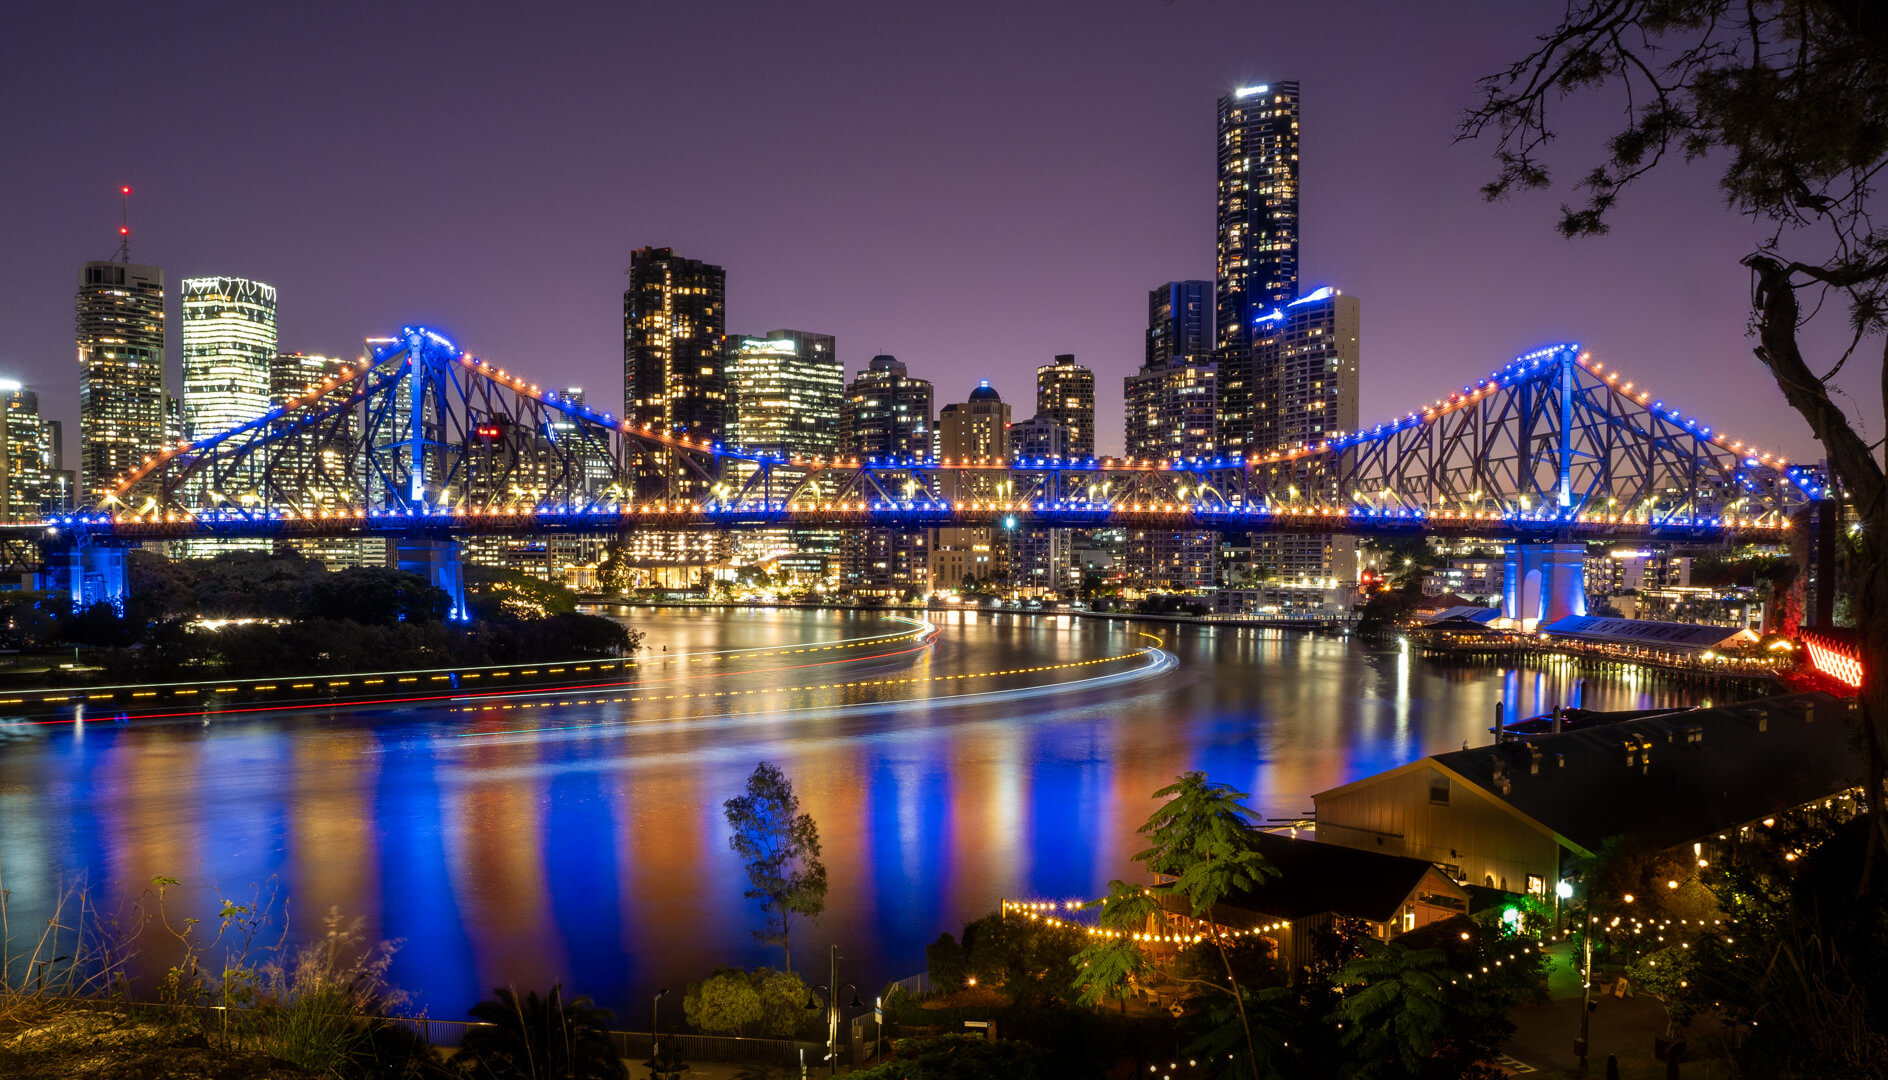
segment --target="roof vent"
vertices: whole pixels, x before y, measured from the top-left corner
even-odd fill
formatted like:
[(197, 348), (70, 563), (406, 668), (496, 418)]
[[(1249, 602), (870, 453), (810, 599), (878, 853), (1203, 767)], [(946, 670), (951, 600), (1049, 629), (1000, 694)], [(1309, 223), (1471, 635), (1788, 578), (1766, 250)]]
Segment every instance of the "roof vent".
[(1804, 703), (1804, 719), (1806, 723), (1812, 723), (1815, 719), (1815, 703), (1813, 701)]
[(1556, 752), (1553, 756), (1557, 768), (1564, 768), (1566, 763), (1565, 754)]

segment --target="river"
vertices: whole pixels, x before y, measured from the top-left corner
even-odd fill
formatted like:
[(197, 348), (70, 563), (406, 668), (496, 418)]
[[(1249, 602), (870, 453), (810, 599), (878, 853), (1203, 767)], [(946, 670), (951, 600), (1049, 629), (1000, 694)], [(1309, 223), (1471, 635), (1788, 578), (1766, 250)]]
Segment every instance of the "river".
[(1445, 749), (1484, 742), (1499, 701), (1511, 719), (1573, 702), (1604, 710), (1703, 701), (1700, 692), (1634, 673), (1583, 674), (1562, 663), (1525, 670), (1435, 665), (1400, 649), (1296, 632), (981, 612), (933, 614), (930, 625), (875, 612), (745, 609), (622, 610), (648, 637), (633, 683), (372, 710), (226, 716), (182, 722), (33, 725), (0, 720), (0, 864), (15, 955), (44, 922), (63, 886), (82, 881), (102, 910), (126, 910), (157, 876), (175, 878), (165, 909), (214, 921), (216, 897), (274, 893), (298, 935), (315, 932), (329, 910), (364, 919), (369, 938), (401, 941), (390, 978), (434, 1017), (453, 1018), (497, 985), (540, 988), (559, 980), (641, 1025), (653, 991), (704, 977), (720, 962), (779, 965), (780, 951), (752, 939), (760, 924), (720, 809), (761, 759), (781, 765), (819, 826), (832, 887), (824, 915), (795, 928), (795, 965), (823, 971), (829, 944), (840, 946), (843, 980), (869, 988), (923, 969), (923, 946), (1010, 898), (1067, 899), (1096, 896), (1112, 877), (1132, 877), (1136, 837), (1154, 790), (1190, 768), (1251, 793), (1253, 805), (1280, 819), (1309, 812), (1312, 793)]

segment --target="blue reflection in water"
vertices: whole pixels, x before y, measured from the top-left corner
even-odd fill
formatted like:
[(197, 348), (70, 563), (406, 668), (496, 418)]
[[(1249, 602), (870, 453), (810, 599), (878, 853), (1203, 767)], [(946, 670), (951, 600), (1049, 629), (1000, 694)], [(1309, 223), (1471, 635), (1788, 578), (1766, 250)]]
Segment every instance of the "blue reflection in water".
[[(774, 650), (887, 631), (870, 613), (686, 611), (633, 616), (669, 645), (658, 700), (573, 703), (538, 697), (532, 709), (425, 710), (139, 726), (0, 730), (0, 852), (17, 925), (48, 915), (57, 877), (87, 873), (106, 901), (136, 896), (155, 872), (238, 890), (275, 873), (298, 910), (299, 932), (313, 932), (327, 903), (364, 917), (376, 937), (405, 939), (390, 976), (436, 1016), (454, 1018), (495, 985), (556, 979), (639, 1022), (656, 986), (682, 987), (722, 962), (779, 964), (779, 952), (752, 940), (761, 923), (721, 820), (721, 806), (761, 758), (781, 764), (820, 823), (834, 886), (826, 915), (795, 930), (797, 967), (822, 966), (828, 944), (841, 946), (844, 980), (866, 985), (921, 970), (925, 944), (992, 910), (1000, 897), (1064, 900), (1099, 894), (1111, 877), (1138, 880), (1136, 830), (1153, 808), (1150, 793), (1190, 768), (1248, 791), (1263, 814), (1288, 817), (1309, 808), (1311, 794), (1440, 750), (1485, 743), (1498, 705), (1509, 720), (1572, 702), (1612, 709), (1685, 702), (1689, 691), (1630, 674), (1436, 665), (1400, 650), (1273, 632), (1157, 628), (1170, 655), (1152, 675), (1115, 663), (995, 679), (988, 673), (1120, 655), (1151, 643), (1130, 625), (985, 616), (944, 621), (936, 648), (866, 661), (832, 651), (695, 664), (686, 654), (716, 647)], [(882, 707), (836, 707), (875, 696), (944, 698)], [(832, 683), (894, 679), (896, 688), (831, 690)], [(698, 707), (690, 693), (728, 691)]]
[(629, 963), (617, 937), (606, 930), (616, 925), (621, 911), (619, 849), (606, 776), (590, 771), (559, 772), (551, 778), (543, 841), (553, 875), (549, 883), (553, 916), (564, 940), (577, 944), (569, 950), (568, 972), (572, 986), (597, 988), (595, 992), (616, 991), (628, 985)]
[[(436, 764), (427, 750), (419, 761), (399, 752), (387, 755), (375, 793), (375, 818), (380, 824), (381, 927), (384, 938), (402, 942), (388, 976), (393, 984), (417, 994), (417, 1004), (444, 1018), (459, 1018), (467, 1007), (492, 988), (481, 986), (475, 967), (471, 940), (466, 932), (449, 874), (445, 873), (447, 833), (439, 805), (446, 792), (435, 772)], [(399, 738), (394, 729), (381, 732), (381, 746), (398, 751)]]

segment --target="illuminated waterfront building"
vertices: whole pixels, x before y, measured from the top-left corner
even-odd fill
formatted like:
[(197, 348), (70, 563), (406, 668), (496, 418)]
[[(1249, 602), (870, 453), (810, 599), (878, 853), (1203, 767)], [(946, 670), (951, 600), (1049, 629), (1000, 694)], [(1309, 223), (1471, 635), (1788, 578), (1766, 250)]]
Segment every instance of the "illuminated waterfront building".
[(141, 464), (146, 456), (156, 453), (165, 440), (164, 323), (164, 280), (161, 268), (105, 261), (86, 263), (82, 269), (76, 301), (76, 336), (80, 378), (80, 479), (83, 502), (98, 502), (110, 494), (115, 482)]
[(48, 486), (54, 458), (52, 426), (41, 418), (37, 393), (10, 379), (0, 379), (0, 459), (0, 512), (8, 523), (41, 520), (48, 499)]
[[(628, 288), (624, 294), (624, 419), (655, 432), (714, 444), (724, 439), (729, 401), (724, 368), (725, 274), (721, 266), (679, 257), (669, 248), (641, 248), (632, 253)], [(727, 562), (729, 547), (725, 534), (645, 530), (631, 540), (638, 560), (658, 569), (660, 583), (691, 588), (700, 578), (683, 567)], [(700, 500), (710, 496), (712, 484), (669, 453), (652, 451), (633, 454), (628, 463), (635, 490), (627, 494), (642, 500)]]
[[(625, 493), (612, 487), (615, 479), (613, 463), (603, 446), (584, 446), (581, 454), (585, 493), (592, 499), (607, 502), (620, 502)], [(577, 420), (559, 413), (554, 415), (551, 424), (554, 440), (564, 442), (577, 437), (581, 429)], [(574, 406), (586, 406), (587, 392), (581, 387), (567, 387), (558, 393), (559, 400)]]
[[(348, 503), (355, 485), (348, 483), (352, 464), (349, 455), (350, 443), (358, 425), (353, 415), (333, 419), (320, 430), (304, 430), (292, 436), (284, 436), (280, 460), (297, 475), (306, 478), (296, 487), (309, 501), (304, 509), (317, 509), (332, 504)], [(354, 370), (347, 361), (332, 357), (294, 352), (273, 355), (268, 370), (268, 405), (277, 407), (320, 390), (328, 379), (339, 380)], [(290, 421), (273, 421), (271, 425), (287, 431)]]
[[(892, 355), (877, 355), (849, 386), (841, 403), (839, 453), (848, 458), (930, 459), (934, 451), (933, 386), (929, 381), (909, 377), (906, 366)], [(889, 529), (857, 529), (844, 532), (841, 539), (841, 582), (860, 595), (896, 596), (923, 591), (927, 585), (928, 537), (924, 532), (906, 533)], [(897, 478), (897, 472), (880, 474)]]
[[(1236, 420), (1252, 433), (1246, 453), (1249, 457), (1316, 444), (1357, 429), (1359, 422), (1360, 304), (1356, 297), (1325, 287), (1255, 319), (1250, 347), (1241, 369), (1252, 390), (1249, 414)], [(1279, 533), (1253, 538), (1254, 573), (1265, 579), (1335, 579), (1346, 584), (1358, 580), (1356, 538), (1335, 535)], [(1335, 474), (1320, 471), (1307, 475), (1302, 466), (1260, 466), (1269, 473), (1268, 491), (1282, 494), (1285, 503), (1332, 506), (1346, 502)]]
[[(733, 408), (726, 441), (743, 449), (794, 458), (830, 458), (838, 453), (841, 405), (845, 395), (844, 370), (836, 355), (836, 339), (831, 335), (780, 328), (760, 337), (730, 337), (727, 367)], [(745, 561), (769, 564), (802, 579), (825, 580), (839, 551), (838, 531), (769, 529), (745, 534), (737, 540)], [(783, 499), (809, 471), (783, 463), (771, 469), (769, 496)], [(745, 462), (730, 462), (723, 478), (732, 488), (745, 484), (757, 467)], [(823, 489), (819, 494), (829, 498), (834, 492)]]
[[(1025, 594), (1035, 596), (1058, 595), (1080, 580), (1072, 576), (1073, 529), (1029, 528), (1015, 532), (1010, 565), (1013, 584)], [(1039, 414), (1031, 419), (1013, 423), (1009, 431), (1012, 455), (1020, 468), (1036, 461), (1052, 461), (1076, 456), (1069, 451), (1067, 430), (1053, 419)]]
[[(714, 443), (724, 440), (728, 397), (724, 366), (725, 274), (722, 267), (677, 256), (669, 248), (643, 248), (633, 252), (624, 302), (624, 419), (661, 433)], [(707, 486), (698, 476), (657, 454), (643, 454), (635, 463), (637, 497), (689, 499), (707, 495)]]
[(186, 278), (182, 283), (181, 328), (183, 363), (182, 415), (185, 438), (194, 440), (220, 433), (262, 416), (270, 406), (271, 371), (276, 353), (276, 290), (268, 284), (235, 277)]
[[(1010, 458), (1010, 408), (986, 379), (973, 390), (965, 402), (945, 405), (938, 417), (940, 459), (952, 462), (980, 461), (1007, 462)], [(933, 591), (958, 588), (970, 581), (1006, 583), (1008, 574), (1006, 539), (990, 528), (944, 528), (933, 531), (929, 588)], [(1010, 479), (990, 480), (983, 473), (942, 474), (941, 494), (952, 502), (971, 500), (1005, 500), (1011, 496)]]
[(1051, 420), (1064, 430), (1064, 448), (1059, 454), (1072, 458), (1087, 458), (1095, 455), (1095, 378), (1092, 370), (1076, 364), (1073, 354), (1057, 354), (1052, 364), (1037, 367), (1036, 418)]
[(1216, 329), (1214, 347), (1227, 356), (1244, 351), (1253, 319), (1296, 298), (1298, 291), (1299, 88), (1296, 81), (1245, 86), (1218, 100), (1217, 188)]
[[(1150, 292), (1144, 366), (1124, 380), (1126, 457), (1156, 461), (1211, 457), (1217, 452), (1220, 367), (1207, 349), (1210, 328), (1206, 281), (1170, 282)], [(1177, 590), (1194, 590), (1212, 585), (1215, 573), (1213, 534), (1130, 530), (1123, 551), (1131, 583)]]
[(835, 339), (830, 335), (778, 329), (762, 337), (730, 338), (728, 366), (730, 394), (735, 406), (725, 442), (745, 449), (794, 456), (830, 456), (838, 451), (841, 402), (845, 395), (844, 373), (835, 353)]

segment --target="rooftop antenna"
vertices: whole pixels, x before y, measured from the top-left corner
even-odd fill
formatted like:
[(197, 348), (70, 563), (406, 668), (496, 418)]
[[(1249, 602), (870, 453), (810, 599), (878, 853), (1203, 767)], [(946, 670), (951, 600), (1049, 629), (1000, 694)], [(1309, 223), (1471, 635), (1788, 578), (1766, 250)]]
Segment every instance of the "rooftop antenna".
[(124, 263), (129, 263), (128, 199), (131, 189), (127, 186), (121, 186), (122, 214), (120, 232), (121, 242), (118, 257)]

